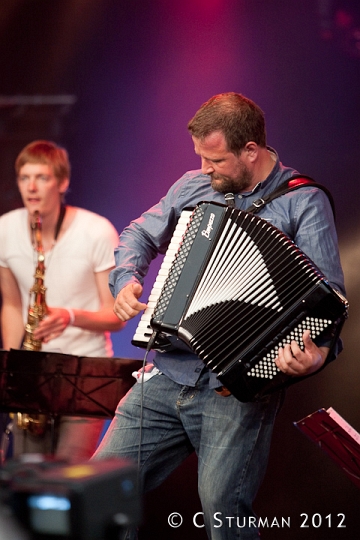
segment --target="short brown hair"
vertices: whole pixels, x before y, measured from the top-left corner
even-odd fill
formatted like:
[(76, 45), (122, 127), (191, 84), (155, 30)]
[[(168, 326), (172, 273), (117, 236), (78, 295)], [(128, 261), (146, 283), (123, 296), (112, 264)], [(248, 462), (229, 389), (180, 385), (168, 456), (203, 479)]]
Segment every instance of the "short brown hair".
[(44, 140), (38, 140), (30, 143), (22, 149), (15, 162), (15, 170), (17, 175), (19, 175), (20, 169), (27, 163), (43, 163), (52, 167), (56, 178), (59, 182), (65, 179), (70, 179), (70, 164), (67, 151), (63, 148), (50, 141)]
[(240, 94), (232, 92), (215, 95), (202, 105), (188, 124), (188, 129), (193, 136), (201, 140), (217, 130), (224, 134), (229, 151), (238, 154), (245, 146), (248, 142), (252, 141), (262, 147), (266, 147), (266, 134), (264, 113), (254, 102)]

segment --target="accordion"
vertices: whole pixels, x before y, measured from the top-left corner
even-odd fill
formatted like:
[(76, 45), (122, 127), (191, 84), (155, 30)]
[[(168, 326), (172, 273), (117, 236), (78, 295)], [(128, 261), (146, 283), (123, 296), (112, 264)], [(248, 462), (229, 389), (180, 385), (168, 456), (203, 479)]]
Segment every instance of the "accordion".
[(192, 350), (217, 377), (220, 382), (240, 401), (250, 401), (296, 379), (278, 370), (274, 361), (280, 348), (294, 340), (303, 348), (302, 335), (309, 328), (311, 337), (317, 343), (321, 340), (328, 342), (337, 338), (348, 313), (348, 302), (339, 292), (332, 288), (325, 277), (310, 259), (281, 231), (263, 219), (250, 213), (216, 203), (204, 202), (198, 204), (193, 211), (185, 210), (179, 221), (185, 222), (185, 233), (176, 231), (164, 260), (165, 267), (160, 269), (160, 286), (155, 284), (149, 299), (148, 307), (143, 316), (148, 320), (141, 320), (132, 342), (135, 345), (146, 346), (146, 342), (155, 337), (155, 349), (167, 348), (167, 336), (176, 336)]

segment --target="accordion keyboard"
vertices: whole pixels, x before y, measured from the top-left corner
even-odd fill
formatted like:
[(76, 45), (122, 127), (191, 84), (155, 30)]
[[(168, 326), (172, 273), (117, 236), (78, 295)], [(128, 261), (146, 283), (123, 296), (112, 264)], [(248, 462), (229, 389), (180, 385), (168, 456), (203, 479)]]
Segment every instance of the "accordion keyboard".
[(154, 283), (147, 303), (147, 307), (144, 311), (139, 322), (132, 340), (132, 344), (138, 347), (146, 348), (149, 341), (152, 335), (153, 331), (150, 325), (151, 318), (158, 299), (159, 298), (170, 269), (177, 253), (188, 224), (190, 216), (192, 215), (193, 210), (184, 209), (182, 212), (177, 224), (171, 240), (159, 270), (158, 274)]

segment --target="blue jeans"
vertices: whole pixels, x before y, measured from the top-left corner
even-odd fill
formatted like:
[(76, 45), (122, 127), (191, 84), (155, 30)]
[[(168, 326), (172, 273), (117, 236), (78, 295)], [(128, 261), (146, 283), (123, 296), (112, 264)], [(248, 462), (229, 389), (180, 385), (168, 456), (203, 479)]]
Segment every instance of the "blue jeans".
[(181, 386), (162, 374), (156, 375), (144, 383), (137, 383), (119, 403), (115, 416), (93, 458), (127, 457), (136, 462), (138, 458), (139, 438), (139, 422), (141, 402), (141, 391), (143, 386), (143, 401), (140, 467), (140, 479), (145, 492), (156, 487), (187, 457), (195, 450), (198, 457), (198, 488), (204, 514), (203, 518), (208, 536), (212, 540), (227, 540), (231, 539), (252, 540), (258, 538), (259, 534), (252, 508), (252, 503), (265, 473), (274, 421), (281, 402), (282, 394), (276, 394), (257, 402), (243, 404), (232, 396), (223, 397), (208, 387), (209, 374), (205, 372), (200, 378), (196, 387)]

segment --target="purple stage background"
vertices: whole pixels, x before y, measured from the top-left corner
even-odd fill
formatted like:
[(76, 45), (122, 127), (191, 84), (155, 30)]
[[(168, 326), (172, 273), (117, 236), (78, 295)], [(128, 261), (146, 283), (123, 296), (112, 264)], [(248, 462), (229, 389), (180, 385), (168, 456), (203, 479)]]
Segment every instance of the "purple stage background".
[[(200, 167), (185, 126), (199, 106), (216, 92), (237, 91), (256, 101), (265, 111), (269, 144), (277, 149), (284, 164), (292, 165), (330, 188), (336, 201), (338, 229), (351, 315), (343, 333), (345, 349), (340, 358), (317, 377), (291, 388), (277, 422), (267, 476), (255, 503), (261, 518), (291, 518), (291, 528), (269, 527), (263, 529), (263, 539), (325, 540), (354, 538), (358, 528), (359, 491), (323, 453), (297, 431), (291, 423), (322, 407), (332, 406), (360, 432), (359, 392), (360, 378), (357, 332), (360, 325), (359, 273), (360, 253), (359, 182), (360, 160), (360, 6), (358, 0), (307, 0), (299, 1), (189, 0), (2, 0), (0, 7), (0, 177), (1, 189), (0, 214), (20, 204), (14, 182), (13, 161), (20, 148), (35, 138), (50, 138), (67, 147), (72, 163), (72, 181), (67, 203), (87, 208), (108, 217), (119, 231), (156, 201), (187, 170)], [(189, 529), (171, 529), (166, 521), (166, 512), (176, 511), (188, 501), (188, 516), (198, 510), (194, 460), (148, 500), (148, 516), (142, 533), (145, 538), (203, 538), (204, 532), (190, 524)], [(144, 354), (130, 343), (137, 319), (113, 337), (115, 356), (141, 358)], [(144, 295), (145, 300), (160, 266), (157, 261), (149, 272)], [(344, 512), (346, 528), (338, 527), (338, 514)], [(303, 513), (309, 515), (308, 528), (301, 527)], [(165, 491), (166, 505), (158, 498)], [(316, 513), (323, 519), (321, 527), (317, 521)]]

